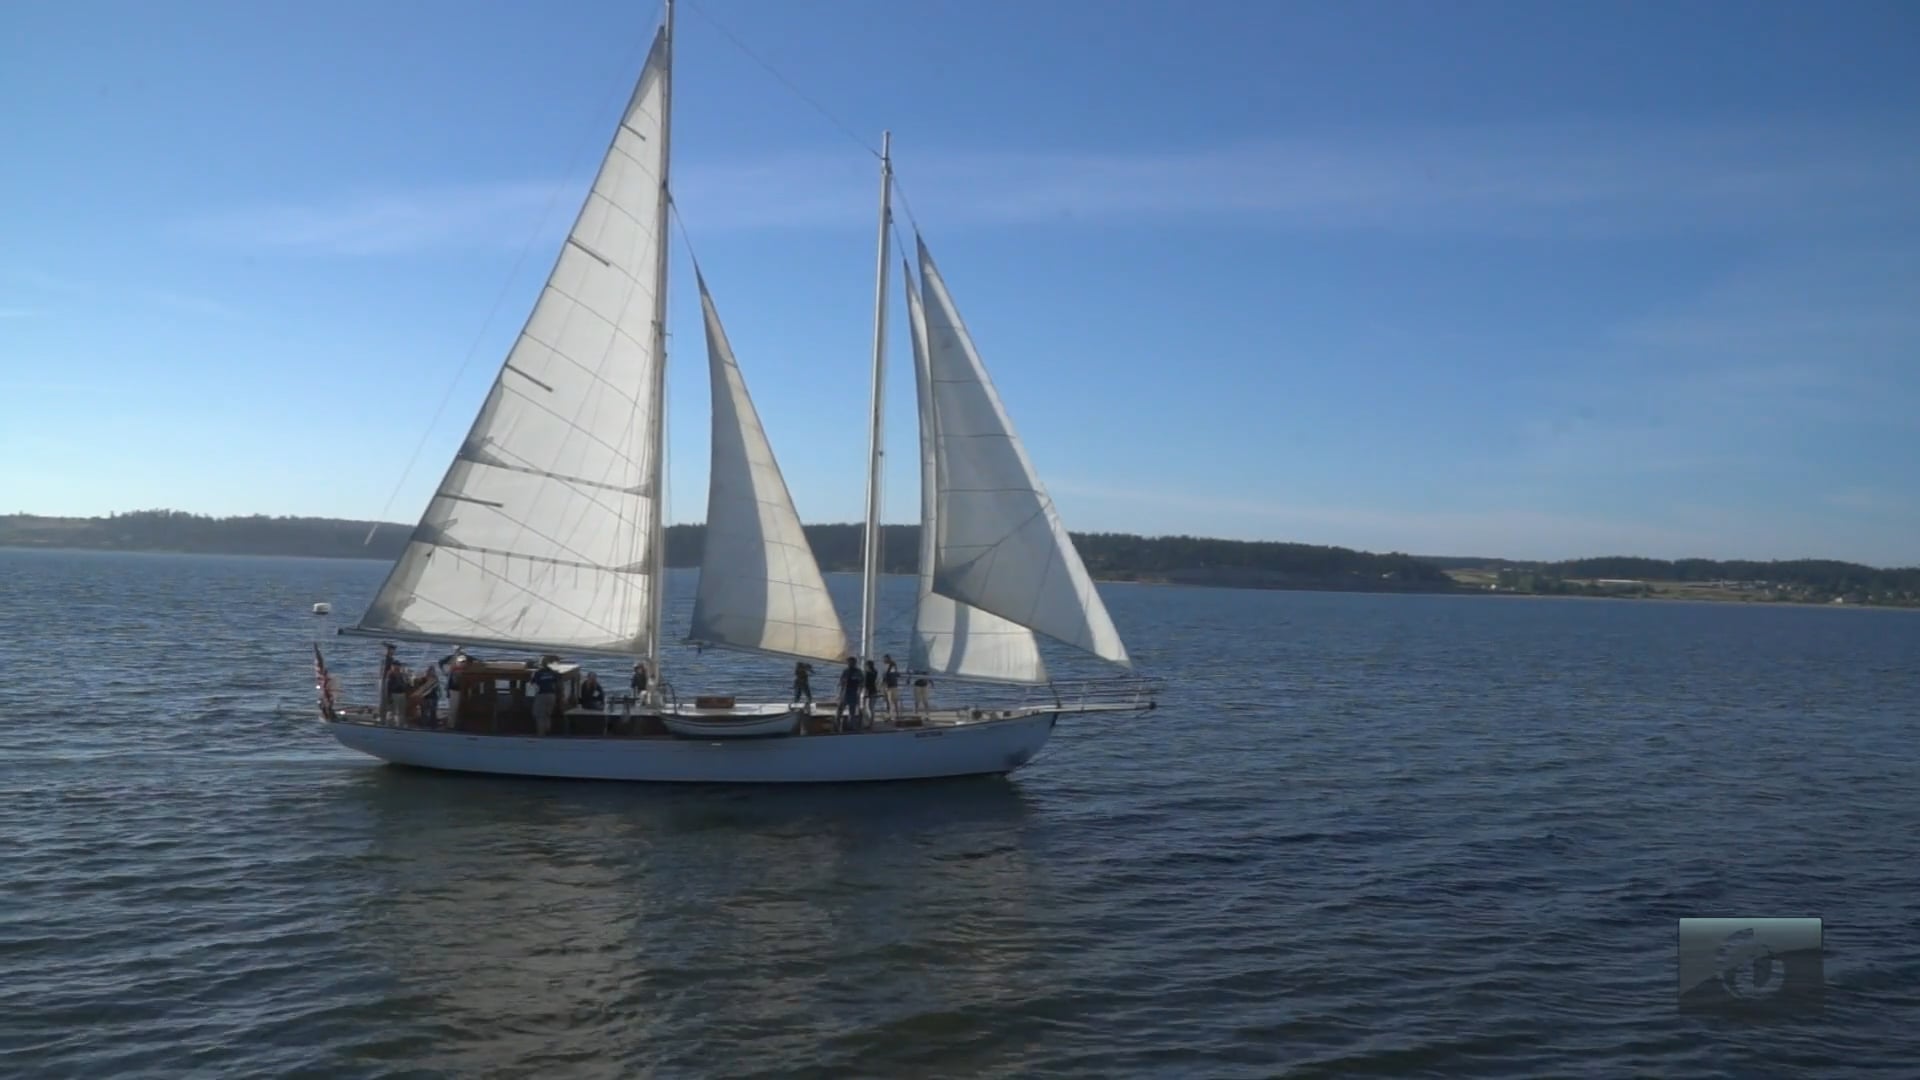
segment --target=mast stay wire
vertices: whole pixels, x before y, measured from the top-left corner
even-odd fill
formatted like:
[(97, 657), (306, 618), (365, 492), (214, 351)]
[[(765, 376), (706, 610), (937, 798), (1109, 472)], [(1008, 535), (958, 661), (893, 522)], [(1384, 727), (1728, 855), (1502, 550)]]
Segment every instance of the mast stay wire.
[(799, 88), (796, 84), (747, 46), (744, 42), (695, 0), (679, 0), (687, 7), (695, 11), (743, 54), (784, 87), (798, 99), (812, 108), (849, 139), (877, 160), (882, 156), (880, 151), (860, 136), (837, 116)]

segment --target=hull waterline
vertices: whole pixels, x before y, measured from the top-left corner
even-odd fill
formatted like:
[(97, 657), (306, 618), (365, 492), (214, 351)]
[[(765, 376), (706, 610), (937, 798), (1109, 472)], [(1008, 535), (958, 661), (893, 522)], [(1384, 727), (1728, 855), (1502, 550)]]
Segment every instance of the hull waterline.
[(771, 738), (662, 738), (495, 735), (388, 726), (340, 720), (326, 721), (327, 729), (345, 746), (390, 763), (447, 771), (534, 777), (668, 783), (838, 783), (929, 779), (1012, 772), (1032, 760), (1050, 738), (1057, 714), (1039, 714), (953, 725), (828, 735), (801, 735)]

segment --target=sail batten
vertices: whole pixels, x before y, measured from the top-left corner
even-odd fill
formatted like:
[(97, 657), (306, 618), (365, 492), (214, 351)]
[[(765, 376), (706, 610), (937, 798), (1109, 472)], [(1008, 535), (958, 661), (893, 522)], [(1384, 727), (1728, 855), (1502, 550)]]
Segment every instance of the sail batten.
[(696, 274), (707, 338), (712, 389), (712, 442), (705, 543), (689, 639), (725, 648), (818, 660), (840, 660), (847, 655), (846, 635), (741, 372), (703, 278)]
[(909, 655), (909, 669), (951, 678), (1010, 683), (1039, 684), (1047, 682), (1047, 670), (1031, 630), (936, 592), (933, 587), (940, 490), (938, 417), (934, 408), (925, 315), (909, 271), (903, 266), (913, 354), (920, 429), (921, 511), (917, 607)]
[(1021, 443), (923, 239), (917, 244), (935, 451), (935, 524), (930, 563), (932, 591), (1117, 664), (1131, 666), (1128, 655), (1101, 597)]
[(603, 160), (543, 288), (405, 549), (356, 629), (412, 639), (484, 641), (549, 649), (644, 653), (650, 644), (649, 613), (658, 575), (649, 530), (658, 513), (651, 434), (663, 408), (657, 388), (664, 358), (656, 332), (654, 302), (661, 289), (659, 212), (665, 198), (663, 127), (669, 41), (664, 27), (657, 37)]

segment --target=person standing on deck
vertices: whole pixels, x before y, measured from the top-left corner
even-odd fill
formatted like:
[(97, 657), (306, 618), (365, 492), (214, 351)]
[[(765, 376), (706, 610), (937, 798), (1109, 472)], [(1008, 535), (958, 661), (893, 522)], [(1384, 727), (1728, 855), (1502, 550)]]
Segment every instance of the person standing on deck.
[(468, 660), (463, 646), (457, 646), (451, 654), (440, 659), (437, 666), (445, 672), (444, 682), (448, 704), (448, 724), (449, 728), (457, 726), (461, 684), (461, 672)]
[(537, 735), (546, 736), (550, 729), (552, 716), (557, 699), (558, 675), (551, 667), (552, 657), (544, 658), (531, 679), (535, 692), (532, 709)]
[(882, 681), (885, 700), (887, 704), (890, 724), (897, 725), (899, 718), (898, 689), (900, 676), (896, 663), (889, 653), (883, 656), (884, 670)]
[(585, 675), (580, 688), (578, 705), (583, 709), (599, 711), (604, 710), (605, 698), (604, 691), (595, 674), (590, 672)]
[(422, 727), (439, 727), (438, 705), (441, 687), (437, 666), (429, 665), (423, 668), (414, 682), (413, 696), (420, 700), (420, 719)]
[(839, 677), (839, 700), (834, 716), (834, 731), (842, 731), (842, 716), (857, 717), (859, 710), (859, 702), (862, 680), (857, 658), (848, 656), (847, 665)]
[(931, 680), (925, 672), (921, 672), (913, 678), (914, 701), (914, 708), (921, 722), (925, 723), (930, 717), (930, 694)]
[(385, 667), (385, 698), (387, 705), (387, 719), (393, 726), (403, 726), (408, 718), (412, 680), (405, 665), (390, 657)]
[(814, 700), (810, 686), (811, 665), (803, 661), (796, 663), (794, 673), (793, 696), (789, 707), (795, 707), (804, 699), (810, 713), (814, 704)]
[(380, 668), (378, 701), (379, 705), (379, 717), (382, 723), (391, 721), (397, 723), (400, 717), (395, 712), (391, 698), (392, 693), (393, 671), (398, 664), (396, 656), (396, 644), (392, 642), (384, 642), (384, 653)]
[(649, 683), (649, 673), (644, 660), (635, 660), (630, 686), (637, 706), (644, 706), (647, 702), (647, 698)]
[(870, 659), (865, 661), (863, 681), (863, 714), (866, 725), (871, 727), (876, 711), (874, 701), (878, 696), (878, 674), (875, 663)]

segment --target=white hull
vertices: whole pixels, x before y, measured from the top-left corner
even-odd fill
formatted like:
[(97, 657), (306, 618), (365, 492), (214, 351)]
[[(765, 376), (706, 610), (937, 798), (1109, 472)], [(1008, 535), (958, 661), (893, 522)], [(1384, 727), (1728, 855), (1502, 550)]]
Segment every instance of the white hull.
[(929, 727), (751, 739), (549, 735), (545, 736), (494, 735), (379, 725), (353, 721), (327, 721), (327, 727), (343, 745), (391, 763), (448, 771), (556, 778), (693, 783), (833, 783), (925, 779), (1011, 772), (1030, 761), (1050, 738), (1057, 714), (1047, 712)]

